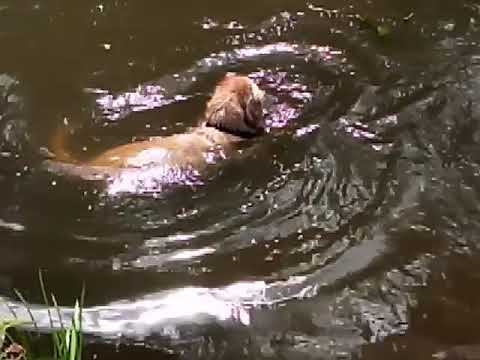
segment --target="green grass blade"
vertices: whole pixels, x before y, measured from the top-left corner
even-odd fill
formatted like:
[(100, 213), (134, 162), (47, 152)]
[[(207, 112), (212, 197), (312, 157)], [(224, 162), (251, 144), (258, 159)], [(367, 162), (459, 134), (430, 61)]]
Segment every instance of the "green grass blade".
[(78, 300), (75, 303), (74, 313), (72, 321), (71, 334), (72, 340), (70, 350), (70, 355), (69, 360), (76, 360), (78, 356), (79, 343), (78, 342), (78, 331), (80, 326), (81, 316), (81, 308), (79, 303)]
[(20, 320), (11, 320), (9, 321), (4, 321), (0, 322), (0, 350), (3, 346), (6, 338), (10, 341), (11, 341), (11, 337), (8, 333), (8, 329), (27, 323)]
[(51, 315), (50, 306), (47, 295), (45, 284), (43, 277), (43, 274), (41, 269), (39, 269), (38, 273), (40, 286), (44, 302), (47, 307), (47, 311), (50, 324), (50, 326), (53, 330), (53, 320)]
[(16, 295), (21, 301), (24, 305), (29, 315), (33, 325), (36, 332), (38, 332), (38, 327), (36, 323), (32, 312), (29, 305), (26, 301), (25, 299), (18, 289), (15, 288), (14, 291)]
[(78, 332), (79, 343), (78, 356), (78, 360), (81, 360), (82, 356), (83, 344), (83, 331), (82, 333), (83, 325), (83, 310), (85, 302), (86, 290), (86, 288), (85, 281), (82, 285), (81, 297), (80, 297), (79, 318), (79, 326), (77, 330)]
[(52, 293), (51, 295), (52, 301), (57, 313), (58, 317), (59, 317), (60, 327), (62, 330), (66, 330), (64, 328), (63, 319), (62, 317), (60, 308), (56, 299), (55, 295)]

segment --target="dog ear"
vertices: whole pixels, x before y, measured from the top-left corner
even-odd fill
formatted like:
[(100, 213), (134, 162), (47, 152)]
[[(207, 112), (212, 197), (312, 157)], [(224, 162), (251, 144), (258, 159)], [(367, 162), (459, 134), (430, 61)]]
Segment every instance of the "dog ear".
[(263, 109), (262, 100), (258, 99), (252, 96), (247, 101), (245, 113), (246, 113), (246, 117), (245, 121), (252, 127), (256, 129), (263, 129), (265, 126), (264, 122)]
[(206, 118), (207, 124), (227, 132), (248, 135), (255, 135), (263, 132), (265, 126), (263, 116), (263, 104), (264, 92), (254, 83), (248, 77), (231, 75), (225, 77), (217, 86), (214, 95), (207, 105), (206, 114)]
[(257, 131), (246, 123), (246, 117), (247, 115), (238, 102), (231, 99), (212, 99), (207, 106), (206, 115), (206, 120), (208, 125), (228, 132), (237, 133), (255, 134)]

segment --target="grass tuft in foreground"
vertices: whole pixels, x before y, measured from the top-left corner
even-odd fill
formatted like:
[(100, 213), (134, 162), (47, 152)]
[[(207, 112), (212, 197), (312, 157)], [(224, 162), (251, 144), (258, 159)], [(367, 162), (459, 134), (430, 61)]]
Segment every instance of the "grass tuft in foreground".
[[(49, 335), (45, 334), (47, 331), (43, 330), (41, 334), (36, 323), (32, 312), (28, 303), (19, 291), (15, 289), (16, 295), (26, 308), (30, 318), (30, 322), (18, 319), (13, 309), (9, 307), (10, 311), (15, 319), (6, 321), (0, 321), (0, 360), (36, 360), (43, 359), (66, 360), (81, 360), (82, 356), (83, 340), (82, 331), (82, 310), (84, 302), (85, 291), (85, 287), (82, 288), (80, 300), (76, 300), (71, 323), (67, 324), (64, 323), (61, 312), (54, 294), (50, 293), (50, 303), (41, 270), (39, 273), (39, 280), (45, 305), (47, 306), (50, 325), (48, 330)], [(58, 325), (55, 327), (55, 320), (51, 312), (56, 312)], [(33, 327), (33, 331), (25, 329), (26, 326)]]

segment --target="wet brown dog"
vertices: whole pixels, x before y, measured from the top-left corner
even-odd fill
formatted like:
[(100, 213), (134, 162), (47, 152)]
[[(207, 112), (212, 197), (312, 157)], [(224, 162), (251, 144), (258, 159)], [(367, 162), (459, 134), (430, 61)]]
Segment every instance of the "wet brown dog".
[(106, 179), (118, 176), (123, 173), (130, 173), (153, 168), (161, 168), (165, 175), (165, 168), (180, 171), (188, 169), (197, 173), (202, 172), (210, 163), (214, 163), (227, 156), (241, 140), (262, 134), (265, 128), (263, 109), (264, 92), (248, 77), (236, 75), (228, 75), (219, 82), (212, 97), (207, 104), (202, 123), (188, 132), (164, 137), (153, 137), (148, 140), (136, 142), (119, 146), (106, 151), (93, 158), (83, 162), (76, 161), (67, 152), (64, 145), (64, 136), (57, 136), (53, 139), (51, 149), (56, 159), (46, 161), (47, 168), (51, 171), (62, 174), (78, 176), (84, 179)]

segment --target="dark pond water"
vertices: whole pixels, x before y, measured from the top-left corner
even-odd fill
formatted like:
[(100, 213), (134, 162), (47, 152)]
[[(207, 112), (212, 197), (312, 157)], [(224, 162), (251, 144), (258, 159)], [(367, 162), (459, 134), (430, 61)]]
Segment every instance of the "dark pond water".
[[(225, 1), (41, 1), (3, 1), (0, 5), (0, 81), (2, 94), (0, 120), (0, 295), (19, 314), (25, 314), (11, 290), (15, 287), (34, 303), (33, 312), (39, 326), (49, 326), (37, 279), (37, 269), (44, 269), (48, 285), (63, 304), (71, 304), (85, 281), (88, 293), (84, 325), (93, 342), (89, 349), (104, 358), (163, 357), (194, 359), (264, 358), (295, 359), (342, 358), (386, 359), (421, 359), (459, 354), (473, 356), (480, 341), (480, 260), (478, 247), (480, 226), (480, 5), (473, 1), (397, 1), (375, 0), (305, 2), (297, 0)], [(202, 185), (140, 195), (102, 192), (87, 182), (69, 180), (42, 171), (43, 151), (52, 133), (66, 121), (74, 131), (72, 149), (80, 156), (94, 155), (114, 144), (128, 143), (132, 137), (182, 132), (198, 119), (215, 82), (229, 70), (249, 75), (272, 97), (266, 119), (272, 131), (264, 137), (252, 140), (247, 158), (226, 160)], [(5, 305), (0, 304), (0, 317), (12, 316)]]

